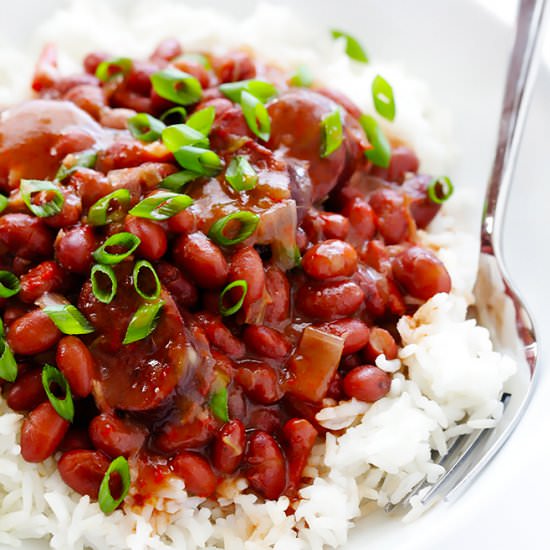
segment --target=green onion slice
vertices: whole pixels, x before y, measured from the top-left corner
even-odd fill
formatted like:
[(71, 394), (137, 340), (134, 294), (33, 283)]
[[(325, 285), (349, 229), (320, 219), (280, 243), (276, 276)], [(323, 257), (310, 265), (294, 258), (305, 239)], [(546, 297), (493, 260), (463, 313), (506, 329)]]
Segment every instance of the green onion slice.
[(198, 131), (204, 135), (204, 136), (208, 136), (211, 130), (215, 117), (216, 112), (214, 107), (210, 106), (199, 110), (195, 112), (187, 119), (186, 124), (190, 127)]
[(246, 157), (242, 156), (235, 156), (231, 161), (226, 171), (225, 178), (236, 191), (251, 190), (256, 186), (258, 180), (258, 176)]
[(179, 123), (183, 123), (187, 117), (187, 112), (185, 108), (181, 106), (176, 106), (166, 111), (160, 116), (160, 120), (167, 125), (170, 125)]
[(198, 64), (203, 66), (206, 70), (211, 70), (212, 68), (211, 64), (208, 58), (203, 54), (195, 52), (190, 52), (182, 55), (178, 57), (178, 59), (187, 60)]
[(265, 103), (277, 95), (277, 88), (272, 84), (265, 81), (252, 79), (228, 83), (220, 85), (219, 89), (227, 98), (236, 103), (240, 103), (242, 99), (242, 93), (246, 91), (247, 92), (263, 103)]
[(175, 193), (166, 191), (159, 191), (143, 200), (130, 210), (129, 214), (134, 216), (158, 221), (162, 221), (170, 218), (193, 204), (193, 200), (188, 195)]
[(396, 110), (395, 101), (392, 87), (384, 78), (377, 74), (372, 83), (372, 95), (375, 108), (380, 115), (390, 121), (394, 121)]
[(167, 126), (162, 132), (162, 140), (164, 144), (169, 151), (174, 152), (184, 146), (195, 145), (204, 148), (209, 148), (209, 140), (203, 133), (185, 124), (176, 124), (178, 125)]
[[(245, 240), (253, 234), (259, 222), (259, 216), (254, 213), (246, 211), (238, 211), (217, 220), (211, 227), (209, 231), (208, 236), (217, 243), (223, 246), (230, 246), (241, 242)], [(239, 230), (233, 238), (225, 236), (225, 231), (228, 225), (232, 225), (237, 222), (239, 225)]]
[[(107, 515), (115, 511), (126, 497), (129, 491), (131, 480), (129, 466), (127, 460), (123, 456), (119, 456), (111, 462), (101, 482), (98, 495), (98, 504), (103, 513)], [(115, 499), (111, 493), (110, 486), (110, 480), (113, 473), (117, 473), (120, 477), (122, 484), (121, 492), (118, 498)]]
[[(117, 264), (133, 254), (141, 243), (139, 237), (128, 232), (121, 232), (111, 236), (97, 249), (93, 253), (93, 257), (98, 263), (110, 265)], [(107, 250), (110, 247), (121, 247), (125, 251), (113, 253)]]
[(428, 185), (427, 190), (428, 196), (431, 201), (437, 204), (442, 204), (448, 200), (452, 195), (454, 191), (454, 187), (451, 181), (448, 177), (445, 176), (432, 179)]
[(213, 151), (193, 146), (184, 146), (174, 152), (174, 156), (179, 164), (186, 169), (196, 173), (198, 175), (213, 176), (220, 172), (222, 168), (222, 162), (219, 156)]
[(200, 83), (197, 78), (189, 74), (174, 68), (166, 68), (151, 75), (151, 82), (156, 93), (160, 96), (179, 105), (187, 105), (195, 103), (202, 97), (202, 88)]
[[(140, 260), (135, 265), (133, 271), (133, 283), (136, 291), (143, 299), (150, 301), (156, 300), (160, 297), (161, 289), (161, 284), (155, 269), (149, 261), (145, 260)], [(142, 270), (148, 271), (151, 277), (154, 289), (150, 292), (146, 292), (141, 286), (151, 286), (150, 281), (146, 281), (146, 285), (142, 285), (139, 279), (144, 277), (141, 274)]]
[(359, 62), (364, 63), (368, 63), (368, 57), (364, 49), (360, 43), (354, 37), (347, 33), (343, 31), (334, 28), (331, 32), (333, 39), (339, 39), (341, 38), (345, 40), (346, 46), (345, 53), (352, 59)]
[(43, 308), (44, 313), (46, 313), (62, 333), (70, 335), (88, 334), (94, 332), (95, 329), (75, 306), (71, 304), (55, 304)]
[(209, 405), (213, 413), (217, 418), (223, 422), (229, 422), (228, 397), (228, 392), (226, 387), (222, 387), (222, 388), (212, 394), (210, 398)]
[(17, 294), (20, 290), (20, 283), (18, 277), (14, 274), (9, 271), (4, 270), (0, 270), (0, 298), (9, 298)]
[(258, 99), (247, 91), (243, 91), (241, 95), (241, 105), (244, 116), (249, 127), (255, 135), (264, 141), (268, 141), (270, 137), (271, 125), (269, 114), (264, 104)]
[(8, 198), (3, 195), (0, 194), (0, 213), (4, 211), (8, 204)]
[(0, 321), (0, 378), (12, 383), (16, 380), (18, 373), (17, 365), (11, 349), (4, 338), (3, 327), (1, 320)]
[[(248, 290), (248, 286), (247, 281), (240, 279), (228, 284), (222, 291), (220, 295), (219, 302), (219, 309), (222, 316), (229, 316), (234, 314), (241, 309)], [(241, 288), (241, 294), (239, 298), (232, 306), (228, 307), (225, 306), (225, 297), (228, 292), (235, 288)]]
[(71, 161), (70, 165), (62, 164), (56, 174), (55, 179), (62, 182), (64, 180), (79, 168), (94, 168), (97, 158), (97, 152), (91, 149), (70, 155)]
[(161, 309), (164, 305), (164, 301), (160, 300), (159, 301), (145, 304), (139, 307), (139, 308), (133, 316), (128, 326), (123, 344), (129, 344), (143, 339), (149, 336), (155, 329), (160, 318)]
[(110, 266), (99, 264), (95, 264), (91, 270), (91, 279), (92, 291), (95, 297), (101, 302), (105, 304), (111, 303), (117, 293), (118, 283), (115, 272)]
[(87, 220), (90, 225), (99, 226), (107, 224), (122, 218), (126, 209), (130, 205), (131, 195), (129, 190), (121, 188), (114, 191), (98, 200), (90, 208), (88, 213)]
[[(30, 211), (37, 217), (51, 217), (61, 212), (64, 204), (64, 197), (58, 186), (53, 182), (42, 180), (21, 180), (20, 191), (24, 202)], [(46, 192), (53, 194), (53, 198), (42, 204), (34, 204), (32, 200), (34, 193)]]
[(323, 137), (321, 156), (323, 158), (327, 157), (335, 151), (339, 149), (343, 142), (343, 134), (341, 112), (339, 107), (330, 113), (324, 116), (321, 122)]
[(365, 155), (373, 164), (384, 168), (388, 168), (391, 158), (391, 146), (375, 118), (369, 115), (364, 114), (360, 117), (359, 121), (369, 141), (373, 148), (365, 151)]
[(97, 67), (95, 75), (101, 82), (106, 82), (120, 76), (125, 77), (132, 69), (132, 60), (128, 58), (123, 57), (121, 58), (115, 58), (101, 62)]
[(313, 75), (310, 69), (304, 65), (300, 65), (297, 69), (289, 81), (289, 85), (297, 87), (311, 87), (314, 80)]
[[(61, 417), (69, 422), (72, 422), (74, 418), (74, 405), (68, 381), (60, 370), (48, 364), (45, 364), (42, 371), (42, 382), (44, 389), (51, 404), (56, 411)], [(56, 397), (52, 391), (51, 385), (55, 383), (61, 389), (64, 396), (63, 398)]]
[(172, 174), (168, 176), (161, 182), (160, 186), (165, 189), (171, 190), (175, 192), (179, 192), (190, 182), (196, 180), (199, 176), (197, 173), (185, 170)]
[(128, 128), (133, 137), (144, 142), (152, 142), (160, 138), (161, 135), (166, 126), (162, 121), (146, 113), (139, 113), (129, 118), (127, 122)]

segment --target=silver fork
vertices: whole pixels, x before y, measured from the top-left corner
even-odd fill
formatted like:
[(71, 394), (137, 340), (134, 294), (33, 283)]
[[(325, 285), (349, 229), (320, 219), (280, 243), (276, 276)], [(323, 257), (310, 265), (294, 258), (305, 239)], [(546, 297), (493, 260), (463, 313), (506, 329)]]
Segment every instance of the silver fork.
[(533, 322), (527, 309), (511, 284), (502, 260), (502, 230), (505, 205), (513, 173), (536, 74), (537, 63), (533, 63), (538, 45), (546, 0), (521, 0), (517, 13), (515, 41), (510, 58), (493, 167), (486, 192), (481, 228), (481, 246), (478, 273), (474, 292), (476, 296), (476, 315), (480, 324), (489, 328), (497, 348), (514, 356), (518, 363), (518, 372), (508, 384), (502, 397), (503, 414), (496, 428), (481, 430), (456, 438), (446, 455), (439, 458), (438, 463), (445, 467), (446, 472), (435, 484), (419, 483), (402, 502), (387, 505), (385, 510), (389, 512), (395, 509), (410, 506), (413, 496), (421, 507), (427, 508), (441, 500), (452, 501), (465, 491), (501, 448), (512, 433), (527, 408), (534, 387), (537, 358), (537, 344)]

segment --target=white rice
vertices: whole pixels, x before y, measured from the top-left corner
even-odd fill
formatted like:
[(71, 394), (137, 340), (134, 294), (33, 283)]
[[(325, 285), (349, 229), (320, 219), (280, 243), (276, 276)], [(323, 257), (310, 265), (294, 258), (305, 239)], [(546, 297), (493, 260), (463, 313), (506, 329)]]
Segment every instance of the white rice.
[[(481, 427), (492, 427), (501, 413), (499, 398), (504, 383), (516, 370), (512, 360), (494, 351), (487, 330), (466, 319), (466, 307), (473, 301), (471, 290), (476, 271), (477, 246), (468, 212), (468, 199), (458, 192), (426, 232), (419, 232), (422, 243), (433, 248), (448, 267), (453, 280), (453, 294), (437, 294), (411, 318), (403, 317), (398, 326), (404, 344), (396, 361), (378, 358), (377, 366), (394, 374), (390, 394), (372, 405), (353, 400), (322, 410), (317, 419), (330, 430), (347, 430), (341, 435), (327, 434), (326, 442), (317, 444), (305, 473), (315, 481), (300, 491), (301, 500), (294, 513), (287, 516), (288, 498), (267, 502), (244, 492), (247, 482), (239, 479), (217, 506), (186, 494), (182, 480), (173, 478), (162, 490), (156, 502), (139, 511), (118, 511), (106, 518), (96, 504), (76, 494), (62, 482), (52, 459), (36, 466), (21, 459), (18, 438), (22, 417), (10, 411), (0, 397), (0, 544), (8, 548), (26, 548), (28, 538), (46, 539), (53, 549), (144, 550), (153, 549), (300, 550), (344, 546), (350, 528), (370, 502), (379, 506), (398, 501), (421, 480), (436, 481), (443, 469), (431, 461), (431, 451), (446, 452), (448, 439)], [(413, 146), (422, 160), (422, 170), (445, 173), (452, 159), (447, 114), (437, 110), (426, 86), (404, 74), (397, 66), (357, 65), (343, 54), (343, 43), (331, 41), (324, 29), (309, 28), (283, 7), (262, 6), (250, 17), (238, 22), (211, 11), (190, 9), (181, 3), (137, 2), (122, 14), (116, 14), (106, 1), (80, 1), (44, 22), (27, 50), (0, 49), (0, 104), (13, 103), (28, 95), (28, 83), (40, 44), (47, 40), (58, 44), (62, 52), (62, 70), (74, 70), (88, 51), (100, 49), (121, 55), (145, 56), (163, 36), (177, 36), (188, 49), (224, 50), (249, 45), (262, 57), (292, 68), (306, 62), (319, 79), (345, 91), (365, 111), (375, 115), (368, 90), (373, 77), (380, 72), (392, 83), (399, 108), (393, 125), (379, 120), (388, 132)], [(407, 367), (408, 379), (401, 373)]]

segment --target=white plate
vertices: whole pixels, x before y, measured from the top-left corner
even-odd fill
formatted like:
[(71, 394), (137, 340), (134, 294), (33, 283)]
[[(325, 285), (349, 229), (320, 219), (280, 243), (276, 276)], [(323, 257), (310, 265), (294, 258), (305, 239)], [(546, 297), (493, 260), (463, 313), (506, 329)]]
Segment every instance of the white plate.
[[(306, 20), (323, 26), (344, 28), (360, 38), (373, 58), (402, 62), (407, 71), (429, 83), (438, 102), (452, 112), (455, 123), (455, 137), (462, 156), (452, 176), (456, 185), (477, 188), (481, 199), (491, 162), (507, 56), (512, 38), (512, 31), (474, 2), (463, 0), (383, 0), (301, 0), (278, 0), (290, 5)], [(543, 370), (531, 407), (513, 437), (486, 471), (459, 501), (450, 506), (441, 505), (410, 526), (401, 524), (382, 516), (365, 520), (353, 531), (347, 550), (373, 549), (446, 550), (499, 548), (505, 550), (521, 546), (536, 550), (549, 547), (546, 532), (548, 506), (545, 491), (550, 485), (550, 436), (545, 418), (546, 404), (550, 398), (550, 376), (544, 372), (543, 358), (539, 367)], [(550, 270), (550, 163), (550, 71), (545, 66), (540, 74), (509, 207), (505, 234), (505, 257), (514, 281), (522, 291), (537, 321), (539, 337), (550, 331), (550, 292), (548, 283)], [(0, 35), (16, 43), (26, 41), (34, 26), (62, 0), (17, 0), (4, 10), (0, 23)], [(254, 6), (255, 0), (201, 0), (201, 4), (211, 4), (222, 9), (244, 14)]]

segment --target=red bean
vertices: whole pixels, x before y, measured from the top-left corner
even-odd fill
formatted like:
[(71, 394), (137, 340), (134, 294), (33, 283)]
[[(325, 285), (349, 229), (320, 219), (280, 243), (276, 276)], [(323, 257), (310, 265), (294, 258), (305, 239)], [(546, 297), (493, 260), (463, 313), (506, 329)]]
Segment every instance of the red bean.
[(183, 274), (179, 269), (172, 265), (165, 262), (161, 262), (156, 265), (156, 270), (163, 286), (165, 286), (175, 300), (178, 306), (182, 308), (191, 308), (197, 303), (198, 297), (198, 293), (196, 288), (192, 282), (186, 277)]
[(74, 336), (66, 336), (60, 340), (57, 349), (56, 362), (58, 367), (66, 377), (72, 391), (77, 397), (86, 397), (91, 393), (95, 367), (93, 357), (84, 343), (78, 338)]
[(27, 411), (35, 408), (47, 398), (42, 382), (42, 369), (32, 369), (21, 374), (6, 394), (7, 403), (10, 408), (16, 411)]
[(110, 57), (107, 53), (99, 52), (92, 52), (86, 55), (83, 61), (83, 66), (85, 71), (90, 74), (95, 75), (97, 68), (101, 62), (106, 60)]
[(248, 397), (255, 402), (262, 404), (272, 404), (278, 401), (282, 398), (283, 394), (278, 375), (276, 371), (266, 363), (260, 361), (248, 360), (241, 363), (235, 373), (235, 379), (243, 388)]
[(219, 288), (223, 286), (227, 279), (229, 268), (221, 249), (216, 245), (201, 232), (197, 232), (187, 235), (182, 235), (176, 242), (173, 251), (174, 259), (177, 265), (186, 271), (200, 288)]
[(350, 316), (357, 311), (363, 302), (364, 296), (363, 292), (358, 285), (350, 281), (345, 282), (318, 284), (304, 284), (298, 290), (296, 297), (296, 305), (301, 312), (311, 317), (326, 320), (334, 319), (336, 317)]
[(253, 247), (246, 246), (241, 248), (236, 252), (231, 260), (228, 277), (229, 281), (244, 280), (248, 283), (247, 292), (243, 302), (243, 306), (247, 319), (252, 318), (252, 322), (258, 315), (257, 309), (262, 309), (262, 304), (254, 304), (264, 296), (265, 288), (265, 276), (262, 261), (258, 253)]
[(168, 227), (171, 232), (184, 234), (191, 233), (196, 231), (196, 220), (194, 215), (192, 211), (186, 209), (171, 217), (168, 221)]
[(317, 242), (326, 239), (336, 239), (345, 240), (348, 235), (350, 228), (350, 223), (348, 219), (342, 215), (329, 212), (320, 212), (311, 208), (306, 214), (302, 222), (302, 226), (311, 242)]
[(369, 365), (364, 365), (355, 368), (348, 372), (344, 378), (343, 383), (343, 388), (345, 392), (350, 398), (354, 397), (359, 400), (367, 402), (374, 402), (382, 398), (389, 392), (391, 385), (391, 377), (389, 374), (375, 366)]
[(127, 216), (125, 220), (125, 230), (137, 236), (141, 241), (137, 251), (143, 257), (151, 261), (159, 260), (166, 253), (167, 247), (167, 239), (166, 234), (161, 225), (151, 220), (131, 216)]
[(44, 218), (44, 223), (53, 228), (62, 228), (76, 224), (80, 219), (82, 211), (82, 206), (80, 197), (66, 188), (63, 189), (64, 203), (61, 212), (53, 216)]
[(430, 199), (427, 190), (432, 178), (424, 175), (418, 175), (418, 176), (407, 179), (402, 187), (403, 192), (409, 197), (409, 207), (412, 215), (418, 228), (423, 229), (427, 227), (437, 214), (441, 208), (441, 204), (436, 203)]
[(93, 230), (90, 226), (79, 226), (66, 231), (60, 231), (55, 243), (55, 250), (58, 263), (67, 270), (80, 274), (86, 274), (89, 270), (93, 261), (92, 254), (98, 246), (96, 240)]
[(261, 431), (257, 431), (250, 438), (246, 454), (246, 465), (245, 475), (252, 489), (263, 495), (267, 499), (277, 499), (282, 493), (285, 487), (286, 483), (285, 460), (281, 449), (272, 436), (265, 432)]
[(342, 355), (347, 355), (355, 353), (364, 347), (369, 340), (369, 327), (362, 321), (358, 319), (344, 319), (321, 325), (318, 328), (331, 334), (343, 337), (345, 340)]
[(354, 281), (359, 285), (365, 296), (364, 302), (367, 312), (374, 317), (380, 317), (385, 314), (387, 302), (387, 293), (385, 290), (385, 282), (386, 278), (375, 270), (366, 266), (360, 266), (357, 273), (354, 277)]
[(59, 446), (59, 450), (64, 452), (81, 449), (93, 449), (93, 445), (89, 437), (87, 430), (82, 428), (77, 428), (71, 427), (66, 434), (64, 438)]
[(199, 63), (188, 59), (183, 58), (174, 62), (175, 66), (182, 71), (192, 75), (193, 76), (198, 79), (203, 89), (207, 89), (210, 84), (210, 75), (208, 71)]
[(356, 251), (349, 243), (339, 240), (327, 240), (315, 245), (306, 252), (302, 260), (302, 265), (303, 269), (308, 276), (316, 279), (323, 280), (339, 277), (350, 277), (357, 269), (357, 265), (358, 259)]
[(374, 167), (371, 171), (372, 175), (393, 182), (402, 183), (407, 172), (417, 172), (419, 168), (419, 161), (415, 153), (407, 147), (401, 146), (392, 150), (391, 160), (388, 168)]
[(3, 215), (0, 219), (0, 244), (4, 244), (10, 252), (26, 259), (34, 259), (44, 257), (51, 255), (53, 240), (51, 233), (41, 219), (24, 214), (15, 213)]
[(115, 416), (112, 414), (104, 413), (97, 416), (90, 422), (89, 429), (89, 435), (95, 447), (113, 458), (121, 455), (127, 458), (137, 453), (141, 448), (145, 441), (145, 434), (144, 430), (129, 422)]
[(106, 176), (94, 170), (86, 168), (80, 168), (71, 174), (69, 181), (70, 185), (76, 190), (80, 197), (84, 208), (88, 208), (101, 198), (113, 191), (113, 186)]
[(376, 231), (375, 221), (373, 211), (371, 207), (363, 198), (356, 197), (348, 201), (342, 210), (342, 214), (347, 217), (356, 235), (362, 240), (371, 239), (374, 235)]
[(217, 425), (213, 419), (207, 414), (202, 414), (190, 420), (186, 420), (178, 423), (166, 423), (155, 438), (154, 445), (161, 451), (165, 453), (172, 453), (175, 451), (186, 448), (201, 448), (208, 444), (213, 438), (217, 429)]
[(7, 336), (8, 343), (15, 354), (24, 355), (33, 355), (47, 351), (55, 345), (61, 337), (61, 333), (53, 322), (46, 313), (39, 309), (36, 309), (18, 318), (10, 325)]
[(81, 495), (87, 495), (94, 500), (97, 499), (100, 486), (110, 463), (108, 459), (103, 453), (96, 451), (79, 449), (66, 452), (62, 455), (57, 465), (59, 470), (60, 475), (66, 484)]
[(217, 483), (217, 478), (207, 460), (201, 456), (195, 453), (183, 451), (171, 460), (171, 468), (176, 475), (184, 480), (186, 489), (188, 493), (201, 497), (209, 497), (215, 492)]
[(431, 252), (420, 247), (411, 247), (406, 250), (397, 256), (393, 263), (393, 274), (398, 283), (403, 286), (408, 293), (412, 296), (423, 300), (427, 300), (439, 292), (449, 293), (451, 289), (451, 279), (443, 263)]
[(16, 320), (29, 312), (29, 308), (19, 304), (15, 304), (17, 305), (12, 305), (5, 307), (4, 312), (3, 318), (5, 326), (9, 326)]
[(265, 277), (266, 285), (266, 289), (271, 301), (267, 306), (265, 311), (264, 322), (268, 324), (272, 324), (276, 325), (287, 320), (289, 315), (290, 303), (290, 286), (285, 273), (275, 266), (269, 266), (266, 271)]
[(45, 261), (30, 270), (20, 278), (21, 289), (18, 297), (24, 302), (29, 303), (33, 303), (46, 292), (55, 292), (62, 288), (65, 274), (58, 264), (53, 261)]
[(288, 469), (289, 485), (292, 491), (298, 488), (305, 467), (318, 434), (317, 430), (305, 418), (293, 418), (286, 422), (283, 428), (283, 433), (287, 443), (286, 448), (286, 453), (289, 467)]
[(290, 342), (280, 333), (268, 327), (256, 325), (247, 325), (243, 333), (243, 339), (248, 348), (259, 355), (266, 357), (277, 359), (281, 359), (289, 354), (291, 347)]
[(28, 462), (41, 462), (53, 454), (62, 440), (71, 424), (60, 416), (59, 416), (49, 401), (39, 404), (25, 419), (21, 429), (21, 438), (20, 443), (22, 456)]
[(256, 68), (251, 58), (245, 52), (232, 52), (222, 56), (213, 58), (212, 61), (213, 68), (221, 83), (230, 82), (236, 82), (242, 80), (253, 78), (256, 74)]
[(373, 363), (379, 355), (384, 354), (387, 360), (392, 360), (397, 358), (398, 351), (398, 347), (392, 335), (385, 329), (378, 327), (373, 327), (370, 331), (368, 343), (364, 349), (363, 354), (367, 360)]
[(210, 343), (218, 348), (227, 355), (232, 358), (238, 358), (243, 356), (245, 352), (245, 347), (241, 340), (235, 337), (227, 327), (223, 323), (220, 317), (209, 313), (204, 312), (195, 317), (204, 331)]
[(386, 275), (391, 274), (391, 263), (389, 254), (387, 249), (381, 241), (375, 240), (369, 240), (362, 248), (360, 255), (362, 260), (369, 266), (377, 271)]
[(217, 434), (212, 451), (212, 457), (213, 465), (220, 471), (226, 474), (231, 474), (237, 469), (242, 461), (244, 455), (246, 442), (244, 426), (241, 421), (237, 419), (233, 419), (224, 425)]
[(173, 38), (165, 38), (157, 45), (150, 57), (151, 60), (156, 61), (170, 61), (175, 58), (182, 54), (182, 50), (181, 45), (177, 39)]
[(375, 214), (375, 219), (377, 228), (387, 244), (397, 244), (411, 239), (414, 229), (414, 221), (411, 216), (402, 194), (392, 189), (379, 189), (370, 195), (369, 202)]
[(264, 432), (273, 434), (279, 432), (281, 427), (281, 421), (280, 414), (272, 408), (263, 407), (259, 408), (254, 406), (254, 409), (250, 412), (246, 426), (247, 430), (251, 430), (251, 429), (264, 431)]

